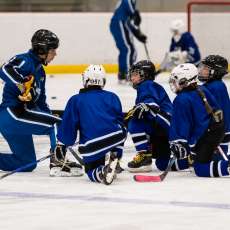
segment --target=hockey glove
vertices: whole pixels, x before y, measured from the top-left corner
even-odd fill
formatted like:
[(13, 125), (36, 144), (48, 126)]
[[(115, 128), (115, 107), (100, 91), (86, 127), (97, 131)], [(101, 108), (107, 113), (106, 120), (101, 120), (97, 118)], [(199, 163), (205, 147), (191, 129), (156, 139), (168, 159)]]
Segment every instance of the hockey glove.
[(127, 127), (128, 127), (128, 124), (129, 122), (133, 117), (134, 108), (130, 109), (124, 117), (124, 126)]
[(154, 117), (157, 113), (161, 112), (160, 111), (160, 108), (158, 106), (150, 105), (143, 103), (139, 103), (130, 110), (128, 112), (124, 119), (126, 121), (128, 121), (133, 118), (142, 119), (146, 113), (150, 112)]
[(67, 150), (66, 151), (66, 146), (62, 144), (57, 144), (54, 151), (55, 155), (55, 159), (59, 161), (64, 161)]
[(136, 26), (139, 26), (141, 22), (141, 18), (140, 14), (138, 10), (136, 10), (133, 16), (133, 21)]
[(172, 142), (170, 145), (170, 149), (173, 155), (174, 154), (177, 158), (178, 159), (182, 159), (188, 157), (189, 153), (189, 148), (187, 144), (183, 142)]
[(150, 110), (150, 109), (149, 105), (148, 105), (144, 103), (140, 103), (138, 104), (134, 107), (133, 116), (134, 117), (138, 119), (143, 119), (145, 114), (149, 112)]
[(147, 36), (144, 34), (139, 30), (137, 30), (136, 34), (135, 34), (137, 39), (141, 42), (144, 43), (146, 43), (147, 39)]
[(27, 78), (26, 76), (24, 83), (22, 85), (18, 85), (18, 87), (22, 93), (23, 94), (18, 96), (19, 100), (24, 102), (28, 102), (34, 99), (36, 96), (37, 95), (35, 90), (33, 86), (34, 84), (34, 76), (30, 75)]

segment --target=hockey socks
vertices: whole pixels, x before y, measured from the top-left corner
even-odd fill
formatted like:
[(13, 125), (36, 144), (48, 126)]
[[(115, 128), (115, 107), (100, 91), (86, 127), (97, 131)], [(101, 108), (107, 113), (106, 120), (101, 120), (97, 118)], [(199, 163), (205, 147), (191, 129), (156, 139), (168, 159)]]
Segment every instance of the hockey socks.
[(220, 160), (222, 161), (213, 161), (209, 163), (194, 163), (194, 166), (195, 174), (200, 177), (221, 177), (230, 175), (230, 166), (228, 161), (224, 161)]
[(88, 171), (87, 172), (88, 177), (92, 182), (96, 182), (101, 183), (102, 181), (102, 176), (103, 166), (100, 166), (96, 168)]
[(115, 153), (111, 153), (110, 156), (110, 157), (107, 162), (109, 162), (104, 166), (100, 166), (96, 168), (88, 170), (87, 173), (88, 176), (91, 181), (96, 182), (103, 183), (107, 185), (110, 185), (116, 177), (116, 171), (118, 163), (118, 159)]

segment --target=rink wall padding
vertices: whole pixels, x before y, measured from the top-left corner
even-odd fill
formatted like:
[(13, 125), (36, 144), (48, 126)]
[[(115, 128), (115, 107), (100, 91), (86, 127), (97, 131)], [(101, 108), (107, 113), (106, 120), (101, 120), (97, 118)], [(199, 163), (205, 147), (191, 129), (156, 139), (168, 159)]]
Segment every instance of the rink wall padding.
[[(86, 69), (89, 64), (83, 64), (79, 65), (50, 65), (46, 67), (45, 68), (46, 73), (49, 74), (68, 74), (81, 73)], [(117, 73), (118, 71), (118, 65), (116, 64), (103, 64), (104, 67), (107, 73)]]

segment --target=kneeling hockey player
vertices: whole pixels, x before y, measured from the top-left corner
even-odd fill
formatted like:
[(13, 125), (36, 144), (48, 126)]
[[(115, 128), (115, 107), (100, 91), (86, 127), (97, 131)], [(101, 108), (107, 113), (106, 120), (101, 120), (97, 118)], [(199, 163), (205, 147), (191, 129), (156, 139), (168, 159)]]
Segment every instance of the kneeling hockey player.
[(128, 130), (131, 136), (136, 149), (137, 153), (133, 160), (128, 163), (128, 170), (131, 172), (148, 172), (152, 170), (152, 158), (156, 158), (156, 165), (160, 170), (164, 170), (167, 166), (170, 155), (170, 151), (168, 139), (168, 132), (170, 124), (170, 120), (172, 109), (172, 104), (166, 92), (163, 87), (154, 81), (156, 72), (154, 64), (150, 61), (144, 60), (138, 62), (131, 67), (129, 71), (129, 77), (134, 89), (137, 91), (137, 95), (134, 108), (129, 111), (126, 117), (128, 121)]
[(214, 152), (223, 139), (224, 135), (224, 127), (223, 112), (215, 99), (210, 92), (204, 87), (199, 87), (197, 84), (198, 71), (195, 65), (187, 63), (188, 64), (180, 64), (172, 70), (170, 78), (170, 86), (173, 92), (177, 94), (176, 98), (174, 99), (170, 130), (170, 147), (173, 154), (179, 159), (183, 159), (189, 156), (193, 164), (196, 175), (202, 177), (219, 177), (229, 175), (229, 170), (230, 166), (228, 161), (212, 161)]
[[(230, 101), (229, 96), (226, 85), (222, 79), (228, 72), (228, 63), (227, 59), (219, 55), (209, 55), (201, 61), (200, 65), (198, 67), (198, 79), (205, 84), (202, 85), (207, 88), (212, 94), (215, 98), (221, 107), (223, 111), (224, 122), (225, 130), (225, 134), (224, 138), (221, 143), (220, 146), (226, 156), (228, 153), (228, 147), (230, 139)], [(222, 156), (219, 154), (215, 156)], [(230, 158), (230, 155), (227, 157)], [(223, 156), (220, 158), (223, 159)]]
[[(57, 159), (65, 154), (67, 146), (72, 146), (76, 141), (78, 131), (79, 133), (79, 151), (83, 159), (85, 167), (85, 171), (91, 181), (100, 183), (111, 184), (113, 181), (118, 163), (118, 159), (121, 157), (123, 149), (123, 145), (126, 138), (126, 131), (123, 125), (123, 116), (121, 103), (117, 95), (111, 92), (103, 90), (103, 88), (106, 82), (104, 69), (102, 65), (90, 65), (83, 74), (83, 82), (84, 88), (80, 90), (79, 94), (72, 96), (69, 100), (67, 104), (63, 115), (63, 119), (58, 131), (57, 137), (59, 141), (55, 151)], [(108, 152), (111, 155), (107, 165), (105, 165), (105, 158)]]

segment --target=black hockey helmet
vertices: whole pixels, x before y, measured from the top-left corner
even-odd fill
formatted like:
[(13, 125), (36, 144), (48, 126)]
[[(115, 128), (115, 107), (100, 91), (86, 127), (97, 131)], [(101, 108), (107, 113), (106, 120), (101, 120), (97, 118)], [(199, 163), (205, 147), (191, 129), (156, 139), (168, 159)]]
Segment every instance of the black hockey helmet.
[(31, 41), (32, 43), (32, 49), (36, 54), (41, 55), (48, 54), (48, 52), (50, 49), (54, 49), (58, 48), (59, 44), (59, 40), (57, 36), (52, 32), (48, 30), (44, 29), (39, 29), (41, 30), (36, 31), (32, 37)]
[(129, 79), (131, 79), (131, 75), (136, 72), (137, 73), (140, 75), (141, 80), (140, 82), (144, 81), (145, 80), (155, 80), (156, 71), (155, 66), (151, 61), (147, 60), (143, 60), (136, 63), (137, 64), (132, 65), (129, 71)]
[[(220, 79), (225, 75), (228, 73), (228, 63), (227, 59), (219, 55), (210, 55), (208, 56), (202, 60), (199, 66), (199, 70), (200, 68), (201, 70), (202, 66), (206, 66), (209, 68), (209, 72), (208, 76), (202, 76), (202, 73), (200, 70), (199, 73), (198, 77), (200, 81), (207, 81), (213, 79)], [(201, 75), (200, 73), (201, 72)]]

